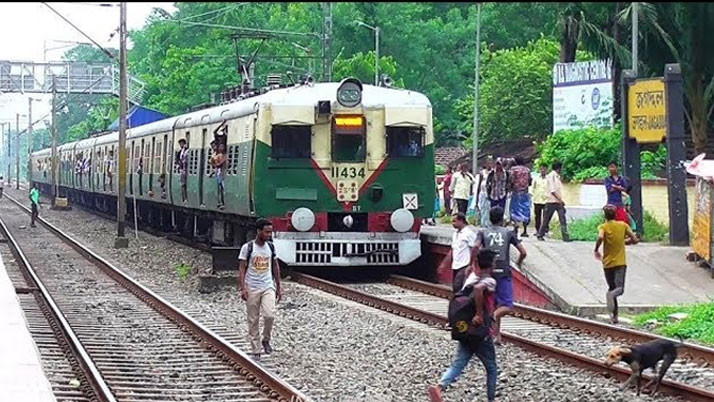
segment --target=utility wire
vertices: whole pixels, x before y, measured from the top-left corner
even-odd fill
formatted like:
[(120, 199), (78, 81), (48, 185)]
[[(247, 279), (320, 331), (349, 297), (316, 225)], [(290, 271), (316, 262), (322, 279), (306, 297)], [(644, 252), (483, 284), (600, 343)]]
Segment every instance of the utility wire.
[(171, 22), (183, 23), (196, 26), (201, 26), (225, 29), (259, 33), (271, 34), (284, 35), (307, 36), (314, 36), (319, 38), (323, 37), (317, 33), (309, 33), (297, 32), (283, 31), (260, 29), (256, 28), (242, 27), (232, 26), (220, 24), (214, 24), (195, 22), (187, 21), (169, 20), (165, 20)]
[(42, 3), (66, 22), (79, 32), (105, 53), (109, 58), (114, 60), (118, 62), (118, 61), (114, 55), (95, 41), (95, 40), (85, 33), (79, 28), (60, 13), (52, 7), (46, 2), (42, 2)]

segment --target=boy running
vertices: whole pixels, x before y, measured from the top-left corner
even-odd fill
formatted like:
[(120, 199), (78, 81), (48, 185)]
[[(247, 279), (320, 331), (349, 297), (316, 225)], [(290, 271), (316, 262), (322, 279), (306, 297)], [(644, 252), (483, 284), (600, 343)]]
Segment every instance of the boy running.
[[(607, 308), (609, 312), (611, 321), (614, 325), (618, 323), (618, 308), (617, 297), (621, 296), (624, 292), (625, 278), (626, 271), (625, 238), (629, 238), (628, 244), (638, 244), (638, 239), (627, 224), (616, 220), (617, 207), (613, 205), (608, 205), (604, 207), (604, 213), (606, 222), (600, 225), (598, 237), (595, 247), (594, 254), (595, 258), (602, 261), (606, 280), (608, 287), (608, 291), (606, 294)], [(601, 256), (599, 249), (604, 242), (603, 253)]]

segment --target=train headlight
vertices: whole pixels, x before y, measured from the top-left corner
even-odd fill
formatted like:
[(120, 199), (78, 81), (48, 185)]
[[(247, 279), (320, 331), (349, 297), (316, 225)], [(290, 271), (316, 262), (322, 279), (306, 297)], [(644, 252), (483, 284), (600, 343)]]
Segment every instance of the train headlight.
[(390, 221), (392, 228), (398, 232), (406, 232), (412, 228), (414, 224), (414, 217), (412, 213), (408, 210), (404, 208), (401, 208), (396, 210), (391, 214)]
[(350, 108), (358, 106), (361, 102), (362, 98), (362, 85), (360, 81), (355, 78), (345, 78), (340, 84), (337, 90), (336, 98), (340, 105)]
[(313, 212), (309, 209), (304, 207), (300, 207), (294, 211), (291, 217), (291, 223), (294, 228), (299, 231), (304, 232), (310, 230), (314, 226), (315, 222), (315, 216)]

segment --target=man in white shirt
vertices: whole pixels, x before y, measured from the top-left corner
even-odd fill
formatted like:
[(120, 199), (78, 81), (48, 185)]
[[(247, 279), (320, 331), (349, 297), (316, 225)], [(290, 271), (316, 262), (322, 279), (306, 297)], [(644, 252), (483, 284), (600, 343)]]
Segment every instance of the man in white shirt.
[(468, 168), (467, 164), (462, 164), (459, 171), (452, 176), (450, 187), (452, 198), (455, 202), (459, 213), (466, 214), (470, 197), (473, 191), (474, 177), (468, 172)]
[(553, 163), (552, 171), (546, 177), (546, 197), (545, 216), (537, 235), (539, 241), (544, 241), (545, 231), (548, 227), (554, 213), (557, 212), (561, 227), (562, 238), (564, 242), (571, 242), (567, 229), (566, 214), (565, 205), (563, 197), (563, 189), (560, 174), (562, 167), (562, 163), (558, 161)]
[[(256, 221), (257, 234), (255, 240), (246, 243), (242, 246), (239, 256), (239, 283), (241, 291), (241, 298), (246, 301), (249, 331), (248, 337), (251, 344), (252, 352), (256, 359), (260, 357), (261, 347), (266, 354), (272, 353), (272, 348), (270, 344), (272, 330), (274, 322), (276, 301), (281, 301), (281, 288), (279, 264), (271, 241), (273, 228), (271, 223), (263, 218)], [(259, 321), (261, 314), (263, 317), (264, 327), (261, 341), (259, 334)]]
[(450, 266), (452, 273), (452, 285), (455, 292), (459, 291), (463, 285), (466, 273), (470, 265), (475, 263), (478, 250), (476, 247), (476, 233), (468, 227), (465, 214), (459, 212), (452, 217), (452, 226), (456, 229), (452, 236), (451, 250), (442, 263), (443, 266)]

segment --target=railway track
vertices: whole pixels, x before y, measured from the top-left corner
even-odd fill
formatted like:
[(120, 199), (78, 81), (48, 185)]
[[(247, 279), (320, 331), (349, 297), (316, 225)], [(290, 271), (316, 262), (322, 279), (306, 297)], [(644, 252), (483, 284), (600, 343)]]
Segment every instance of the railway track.
[[(63, 328), (75, 342), (71, 346), (75, 356), (81, 356), (76, 365), (83, 368), (81, 381), (83, 393), (76, 400), (125, 401), (174, 401), (178, 400), (233, 401), (309, 401), (305, 395), (268, 371), (226, 340), (176, 308), (55, 227), (40, 218), (38, 228), (27, 228), (28, 218), (9, 203), (0, 203), (0, 228), (25, 275), (35, 278), (32, 288), (41, 289), (36, 292), (28, 287), (27, 291), (44, 295), (48, 304), (56, 306), (55, 314), (65, 320)], [(16, 204), (26, 212), (27, 208)]]
[[(552, 357), (573, 365), (599, 373), (604, 373), (623, 381), (631, 375), (629, 368), (618, 366), (607, 367), (604, 363), (604, 355), (610, 346), (624, 342), (639, 342), (653, 339), (657, 336), (637, 331), (629, 330), (525, 306), (519, 306), (515, 317), (505, 317), (502, 323), (502, 334), (505, 341), (542, 356)], [(302, 273), (292, 273), (292, 279), (299, 283), (312, 287), (388, 312), (421, 322), (445, 328), (447, 321), (446, 315), (449, 293), (448, 288), (399, 276), (391, 276), (386, 283), (342, 285)], [(714, 401), (714, 387), (688, 384), (694, 378), (701, 380), (702, 375), (710, 379), (709, 384), (714, 384), (714, 369), (710, 365), (713, 350), (695, 345), (687, 344), (680, 352), (685, 361), (679, 361), (672, 365), (661, 385), (659, 392), (680, 397), (687, 401)], [(651, 376), (643, 375), (649, 380)]]

